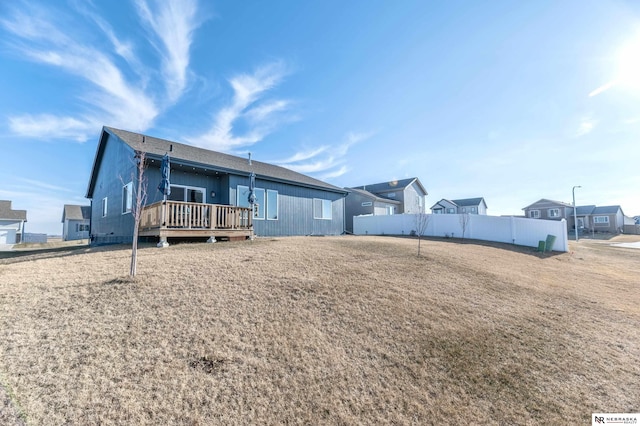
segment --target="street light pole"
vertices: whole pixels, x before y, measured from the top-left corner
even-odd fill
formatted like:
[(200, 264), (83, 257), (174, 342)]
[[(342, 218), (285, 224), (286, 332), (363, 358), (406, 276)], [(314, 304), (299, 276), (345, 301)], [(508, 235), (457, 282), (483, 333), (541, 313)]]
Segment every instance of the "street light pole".
[(578, 240), (578, 231), (577, 214), (575, 198), (575, 189), (577, 188), (581, 188), (581, 186), (573, 186), (572, 190), (573, 200), (574, 220), (574, 225), (575, 237), (576, 243)]

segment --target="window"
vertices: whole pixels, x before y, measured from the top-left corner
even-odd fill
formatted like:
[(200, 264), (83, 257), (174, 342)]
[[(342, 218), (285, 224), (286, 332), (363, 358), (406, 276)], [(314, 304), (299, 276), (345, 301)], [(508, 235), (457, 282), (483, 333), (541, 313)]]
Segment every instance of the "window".
[[(268, 220), (278, 220), (278, 191), (272, 190), (266, 190), (262, 188), (254, 188), (255, 202), (253, 208), (253, 218), (265, 220), (265, 213)], [(236, 194), (236, 206), (250, 208), (249, 197), (249, 186), (239, 185), (238, 184)]]
[(266, 208), (267, 220), (278, 220), (278, 191), (272, 190), (267, 190), (267, 199)]
[(369, 201), (370, 202), (363, 202), (362, 201), (361, 206), (364, 207), (372, 206), (373, 203)]
[(250, 204), (248, 199), (249, 193), (249, 186), (239, 185), (237, 187), (236, 205), (240, 207), (250, 207)]
[(470, 210), (471, 213), (476, 213), (476, 207), (471, 207)]
[(447, 211), (448, 214), (455, 214), (456, 212), (454, 208), (448, 208)]
[(204, 188), (186, 186), (182, 185), (170, 185), (171, 192), (168, 197), (169, 200), (175, 201), (179, 201), (197, 203), (206, 203), (206, 189)]
[(529, 217), (532, 218), (539, 218), (540, 216), (540, 211), (538, 210), (530, 210), (529, 213)]
[(466, 209), (464, 206), (462, 209), (462, 213), (466, 213)]
[(254, 192), (256, 200), (254, 204), (254, 219), (265, 219), (265, 190), (261, 188), (254, 188)]
[(594, 222), (594, 224), (608, 224), (609, 222), (609, 217), (607, 216), (594, 216), (593, 220)]
[(106, 197), (102, 199), (101, 208), (102, 213), (102, 217), (106, 217), (107, 215), (107, 197)]
[(132, 185), (132, 181), (123, 186), (122, 191), (122, 214), (129, 213), (132, 211), (133, 196)]
[(76, 224), (76, 232), (82, 232), (89, 231), (89, 225), (87, 224)]
[(390, 192), (392, 193), (388, 193), (387, 196), (390, 198), (394, 198), (396, 197), (396, 193), (394, 192)]
[(559, 209), (555, 208), (553, 209), (548, 209), (548, 216), (551, 217), (558, 217), (560, 216), (560, 212)]
[(318, 199), (313, 198), (313, 209), (314, 219), (325, 219), (329, 220), (332, 219), (332, 204), (330, 200)]

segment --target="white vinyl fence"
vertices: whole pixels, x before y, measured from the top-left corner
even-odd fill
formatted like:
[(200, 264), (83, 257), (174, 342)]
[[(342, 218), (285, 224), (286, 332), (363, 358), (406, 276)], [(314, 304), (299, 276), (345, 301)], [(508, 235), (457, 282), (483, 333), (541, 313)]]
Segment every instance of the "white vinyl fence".
[[(552, 250), (566, 252), (568, 251), (567, 222), (563, 219), (558, 221), (510, 217), (502, 217), (471, 214), (465, 229), (464, 238), (507, 243), (525, 246), (538, 247), (539, 241), (546, 240), (548, 234), (556, 237)], [(417, 231), (417, 214), (398, 214), (394, 215), (378, 216), (366, 215), (354, 217), (354, 235), (411, 235)], [(462, 238), (463, 234), (461, 219), (464, 215), (452, 214), (427, 214), (429, 222), (423, 235), (425, 236)]]

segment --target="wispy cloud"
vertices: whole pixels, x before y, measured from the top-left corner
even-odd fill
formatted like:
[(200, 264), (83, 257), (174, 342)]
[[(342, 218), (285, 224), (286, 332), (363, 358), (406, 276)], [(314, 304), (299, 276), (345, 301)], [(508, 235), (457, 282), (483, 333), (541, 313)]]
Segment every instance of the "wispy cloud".
[[(160, 84), (165, 86), (170, 97), (160, 103), (146, 87), (146, 80), (150, 74), (136, 55), (132, 43), (120, 39), (108, 23), (85, 5), (78, 6), (79, 12), (93, 21), (102, 32), (111, 46), (111, 51), (83, 41), (90, 37), (83, 37), (81, 28), (68, 28), (63, 23), (71, 20), (69, 16), (39, 4), (18, 3), (4, 19), (0, 19), (0, 25), (13, 37), (6, 43), (29, 60), (61, 69), (70, 74), (81, 78), (88, 84), (78, 96), (85, 105), (83, 113), (76, 116), (51, 114), (50, 112), (9, 116), (9, 126), (14, 134), (40, 138), (70, 138), (81, 141), (87, 139), (100, 124), (107, 123), (111, 125), (125, 127), (134, 131), (143, 131), (150, 127), (160, 112), (176, 101), (185, 90), (187, 83), (187, 72), (192, 34), (199, 24), (196, 20), (197, 4), (195, 0), (175, 0), (163, 2), (154, 2), (155, 8), (150, 8), (146, 0), (136, 2), (142, 20), (147, 23), (161, 44), (158, 50), (162, 58), (162, 72)], [(132, 71), (139, 77), (134, 80), (127, 76)], [(127, 63), (119, 61), (118, 57), (123, 58)]]
[(35, 189), (37, 188), (47, 190), (47, 191), (51, 190), (67, 192), (71, 193), (75, 192), (69, 188), (51, 184), (49, 183), (31, 179), (23, 178), (17, 178), (18, 181), (28, 184), (30, 188)]
[(190, 60), (190, 49), (193, 39), (194, 32), (202, 22), (198, 17), (198, 5), (196, 0), (172, 0), (168, 1), (162, 0), (135, 0), (138, 12), (143, 21), (151, 30), (149, 41), (152, 43), (162, 57), (162, 69), (163, 79), (167, 85), (167, 94), (170, 102), (176, 101), (182, 94), (187, 86), (187, 73)]
[(352, 133), (347, 134), (342, 142), (333, 146), (324, 146), (311, 150), (305, 150), (297, 153), (285, 160), (273, 162), (282, 166), (301, 173), (314, 174), (318, 174), (320, 178), (325, 179), (336, 178), (348, 172), (349, 168), (346, 164), (346, 157), (350, 148), (354, 145), (370, 138), (374, 134), (370, 133)]
[[(214, 115), (213, 124), (209, 130), (203, 134), (187, 139), (190, 143), (207, 148), (228, 152), (238, 148), (252, 145), (260, 141), (284, 121), (295, 119), (292, 115), (285, 118), (282, 114), (290, 107), (290, 101), (282, 99), (273, 99), (259, 103), (268, 91), (274, 88), (280, 83), (287, 73), (287, 69), (282, 62), (275, 62), (259, 67), (253, 74), (242, 74), (235, 76), (228, 81), (233, 91), (233, 95), (229, 104), (221, 109)], [(249, 129), (238, 135), (236, 129), (244, 123)]]
[(608, 90), (613, 87), (617, 84), (617, 81), (611, 81), (601, 86), (589, 93), (588, 97), (593, 97), (598, 95)]
[(574, 137), (578, 138), (579, 137), (584, 136), (592, 132), (597, 124), (597, 120), (590, 117), (583, 117), (574, 133)]

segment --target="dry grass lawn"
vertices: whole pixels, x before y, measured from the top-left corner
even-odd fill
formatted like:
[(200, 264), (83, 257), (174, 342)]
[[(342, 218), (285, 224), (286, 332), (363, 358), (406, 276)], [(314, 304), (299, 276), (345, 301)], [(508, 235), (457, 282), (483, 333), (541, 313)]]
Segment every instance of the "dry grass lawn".
[(617, 248), (595, 242), (572, 243), (570, 253), (541, 255), (530, 249), (502, 245), (431, 240), (423, 241), (423, 257), (416, 258), (417, 241), (409, 238), (375, 237), (295, 237), (235, 243), (173, 245), (167, 249), (143, 248), (139, 255), (139, 278), (126, 280), (130, 252), (125, 246), (50, 252), (0, 259), (0, 379), (6, 398), (0, 397), (0, 423), (8, 418), (14, 409), (27, 424), (431, 424), (588, 424), (592, 412), (640, 412), (640, 250)]

